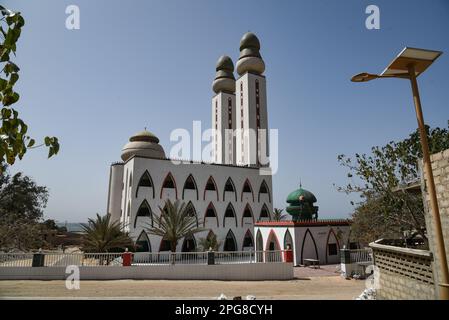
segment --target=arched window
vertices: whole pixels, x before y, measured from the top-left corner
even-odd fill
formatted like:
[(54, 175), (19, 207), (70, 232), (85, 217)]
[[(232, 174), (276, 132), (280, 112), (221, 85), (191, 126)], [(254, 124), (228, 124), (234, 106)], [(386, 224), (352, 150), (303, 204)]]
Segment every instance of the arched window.
[[(196, 249), (196, 241), (193, 235), (191, 234), (190, 234), (185, 237), (184, 238), (181, 251), (184, 252), (194, 252)], [(192, 257), (194, 256), (187, 256), (187, 258)]]
[(170, 189), (175, 189), (175, 197), (177, 200), (177, 190), (175, 181), (170, 171), (165, 178), (163, 182), (160, 194), (160, 198), (162, 199), (162, 195), (163, 191), (165, 188)]
[(248, 203), (245, 207), (242, 217), (242, 219), (241, 223), (242, 227), (244, 226), (244, 222), (248, 222), (249, 218), (254, 224), (254, 218), (252, 210), (249, 204)]
[(206, 210), (204, 217), (203, 226), (206, 226), (206, 221), (207, 223), (208, 218), (214, 218), (216, 219), (217, 227), (219, 227), (219, 222), (218, 218), (214, 205), (210, 202)]
[(266, 205), (267, 204), (263, 204), (259, 217), (259, 220), (265, 219), (264, 218), (269, 220), (270, 218), (269, 210), (268, 209)]
[(218, 190), (216, 183), (212, 176), (210, 176), (206, 184), (203, 196), (203, 200), (207, 199), (206, 198), (206, 192), (209, 191), (215, 191), (217, 196), (217, 201), (219, 201), (219, 197)]
[(236, 227), (238, 227), (238, 223), (234, 208), (232, 204), (230, 203), (229, 203), (225, 211), (225, 212), (223, 220), (223, 227), (225, 227), (226, 218), (232, 218), (236, 221), (235, 222)]
[(199, 199), (199, 198), (197, 186), (196, 182), (192, 174), (190, 174), (185, 181), (182, 193), (182, 199), (184, 199), (184, 196), (185, 190), (195, 190), (196, 192), (196, 197), (198, 201)]
[(171, 251), (171, 245), (170, 241), (164, 238), (161, 241), (159, 249), (159, 251)]
[(252, 248), (254, 247), (254, 243), (252, 235), (250, 229), (248, 229), (245, 234), (243, 241), (243, 250), (247, 249)]
[(288, 229), (287, 229), (285, 234), (284, 237), (284, 249), (287, 249), (288, 244), (289, 245), (291, 250), (293, 250), (293, 242), (292, 237)]
[(232, 192), (235, 194), (235, 200), (237, 203), (237, 194), (236, 189), (234, 183), (230, 177), (226, 181), (223, 194), (223, 201), (226, 201), (226, 194)]
[(147, 170), (144, 171), (146, 172), (144, 172), (139, 180), (136, 191), (136, 199), (138, 196), (139, 188), (141, 187), (145, 187), (152, 188), (152, 190), (153, 200), (155, 197), (155, 193), (153, 181), (151, 177), (151, 176)]
[(229, 230), (226, 236), (224, 244), (223, 251), (236, 251), (237, 249), (237, 243), (234, 235), (232, 231), (233, 230)]
[(258, 195), (258, 199), (259, 203), (260, 201), (261, 194), (265, 194), (268, 195), (269, 202), (271, 203), (271, 197), (268, 186), (265, 180), (263, 180), (260, 186)]
[(193, 204), (190, 200), (185, 209), (187, 211), (187, 215), (193, 217), (195, 217), (197, 226), (199, 225), (198, 220), (198, 218), (197, 213)]
[(136, 252), (151, 252), (151, 245), (149, 239), (147, 235), (143, 230), (136, 241)]
[(151, 208), (146, 199), (145, 198), (139, 207), (139, 208), (136, 215), (134, 223), (134, 228), (136, 228), (138, 217), (149, 217), (151, 220), (151, 226), (153, 227), (152, 211)]
[(246, 194), (251, 193), (252, 197), (252, 201), (254, 202), (254, 195), (252, 187), (248, 179), (246, 179), (243, 186), (241, 196), (241, 201), (243, 201), (243, 197), (245, 193)]

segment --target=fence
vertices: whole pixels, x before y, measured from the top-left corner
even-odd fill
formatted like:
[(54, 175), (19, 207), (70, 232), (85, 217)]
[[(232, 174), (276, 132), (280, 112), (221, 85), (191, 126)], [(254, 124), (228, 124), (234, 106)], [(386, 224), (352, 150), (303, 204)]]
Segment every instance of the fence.
[[(181, 252), (137, 253), (132, 254), (131, 265), (161, 265), (178, 264), (182, 265), (191, 264), (223, 264), (270, 263), (278, 263), (287, 262), (285, 258), (285, 250), (277, 251), (243, 251), (221, 252)], [(120, 266), (124, 265), (123, 260), (124, 253), (0, 253), (0, 267), (64, 267), (71, 265), (92, 267), (99, 266)]]
[(341, 259), (341, 270), (343, 274), (347, 277), (358, 275), (363, 278), (366, 277), (366, 270), (368, 266), (373, 265), (373, 253), (371, 248), (367, 248), (365, 249), (341, 249), (340, 253)]

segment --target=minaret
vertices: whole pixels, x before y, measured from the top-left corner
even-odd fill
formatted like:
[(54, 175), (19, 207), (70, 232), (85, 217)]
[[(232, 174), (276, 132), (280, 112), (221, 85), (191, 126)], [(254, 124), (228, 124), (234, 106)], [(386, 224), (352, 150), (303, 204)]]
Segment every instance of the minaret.
[(217, 60), (216, 71), (216, 75), (212, 86), (213, 90), (216, 94), (212, 99), (212, 128), (214, 131), (213, 138), (214, 148), (214, 155), (213, 162), (224, 164), (235, 164), (235, 139), (233, 133), (236, 127), (235, 89), (234, 66), (230, 57), (226, 56), (222, 56)]
[(236, 92), (237, 104), (236, 109), (237, 113), (236, 118), (237, 123), (236, 142), (236, 163), (240, 165), (265, 166), (269, 165), (267, 160), (265, 159), (268, 155), (268, 128), (267, 109), (266, 86), (266, 80), (262, 73), (265, 71), (265, 65), (260, 54), (260, 43), (255, 34), (249, 32), (244, 34), (240, 42), (240, 55), (237, 65), (237, 71), (240, 77), (236, 80)]

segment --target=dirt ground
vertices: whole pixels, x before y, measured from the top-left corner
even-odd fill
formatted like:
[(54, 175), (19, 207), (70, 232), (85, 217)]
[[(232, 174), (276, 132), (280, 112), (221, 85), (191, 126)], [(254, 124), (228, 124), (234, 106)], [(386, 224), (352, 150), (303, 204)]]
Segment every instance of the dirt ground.
[(308, 268), (295, 268), (295, 279), (283, 281), (220, 281), (160, 280), (126, 280), (104, 281), (80, 281), (80, 290), (68, 290), (65, 286), (65, 281), (56, 280), (48, 281), (28, 280), (0, 281), (0, 299), (20, 298), (25, 299), (90, 299), (95, 298), (118, 299), (215, 299), (222, 293), (229, 298), (241, 295), (244, 300), (247, 295), (253, 295), (258, 299), (290, 299), (351, 300), (357, 297), (365, 288), (365, 282), (360, 280), (347, 280), (335, 274), (332, 267), (315, 270)]

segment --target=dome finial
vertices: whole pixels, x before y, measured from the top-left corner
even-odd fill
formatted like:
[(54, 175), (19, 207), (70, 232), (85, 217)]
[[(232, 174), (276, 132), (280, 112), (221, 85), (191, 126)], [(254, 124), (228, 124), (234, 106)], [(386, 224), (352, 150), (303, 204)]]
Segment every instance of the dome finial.
[(215, 93), (223, 92), (234, 93), (235, 91), (235, 78), (233, 73), (234, 69), (234, 65), (231, 58), (223, 54), (218, 60), (216, 66), (216, 75), (213, 84), (212, 88)]
[(240, 41), (240, 54), (239, 59), (237, 63), (237, 71), (239, 75), (243, 75), (247, 72), (258, 74), (262, 74), (265, 70), (265, 65), (260, 54), (260, 42), (256, 35), (249, 31), (244, 34)]

